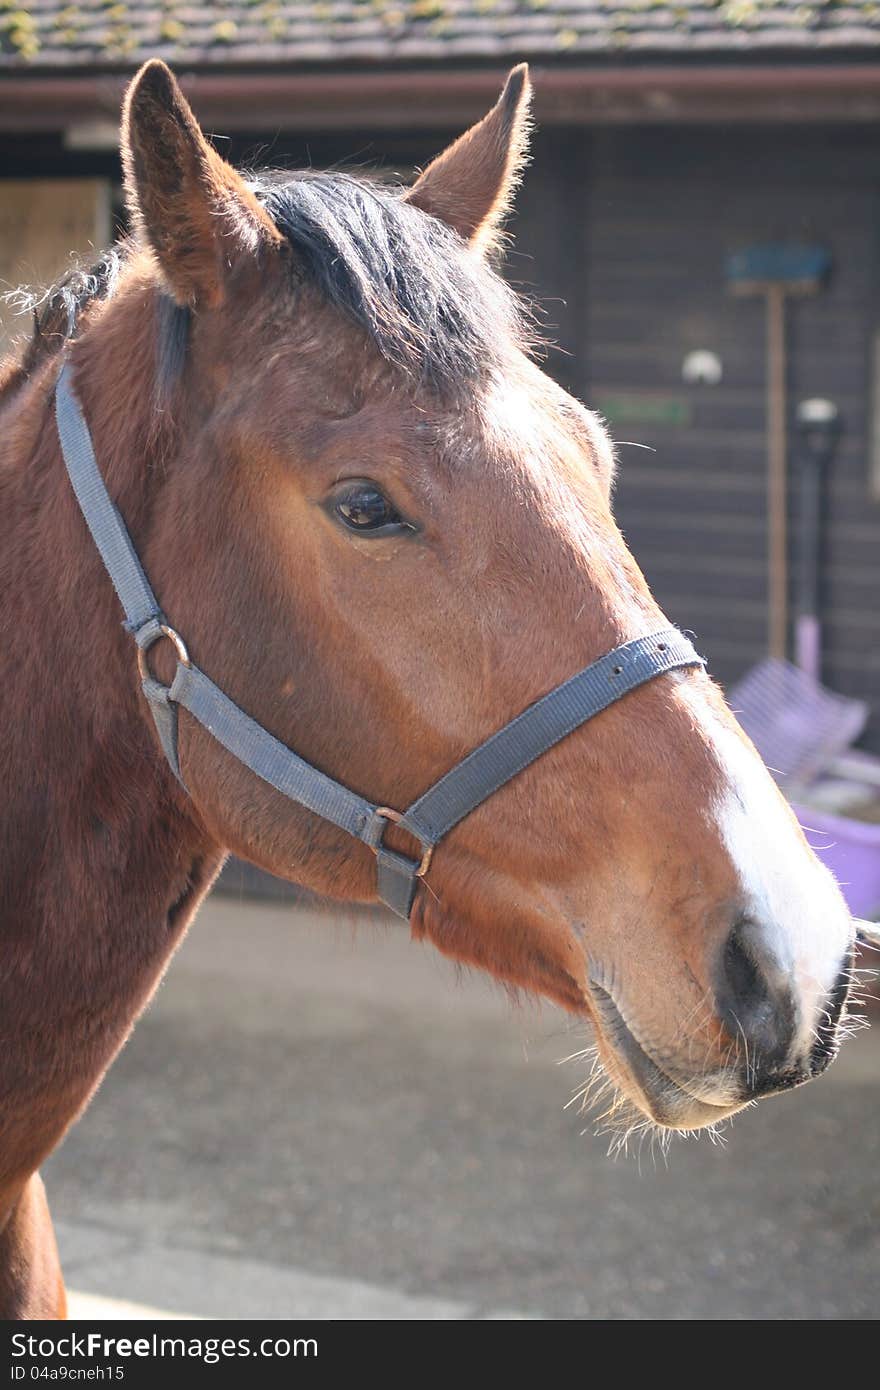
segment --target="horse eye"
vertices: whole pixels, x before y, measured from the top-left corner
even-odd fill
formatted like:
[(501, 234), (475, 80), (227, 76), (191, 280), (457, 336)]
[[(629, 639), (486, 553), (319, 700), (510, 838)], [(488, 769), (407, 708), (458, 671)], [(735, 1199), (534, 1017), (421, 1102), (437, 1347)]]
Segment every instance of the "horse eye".
[(332, 495), (332, 507), (336, 516), (348, 529), (360, 534), (386, 535), (399, 531), (413, 529), (398, 513), (391, 502), (377, 486), (367, 479), (345, 480), (336, 487)]

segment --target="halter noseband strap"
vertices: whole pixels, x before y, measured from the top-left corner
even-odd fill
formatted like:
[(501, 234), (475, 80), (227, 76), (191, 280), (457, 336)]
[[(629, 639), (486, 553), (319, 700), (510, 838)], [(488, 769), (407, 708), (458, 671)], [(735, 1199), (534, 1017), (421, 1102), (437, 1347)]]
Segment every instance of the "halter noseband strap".
[[(402, 918), (409, 918), (419, 878), (427, 872), (433, 848), (458, 822), (559, 741), (633, 689), (668, 671), (705, 664), (688, 639), (674, 627), (635, 639), (611, 651), (537, 701), (458, 763), (404, 812), (371, 803), (306, 762), (247, 715), (191, 661), (181, 637), (166, 622), (120, 514), (109, 495), (98, 468), (89, 432), (72, 386), (70, 365), (64, 364), (55, 391), (56, 422), (64, 460), (77, 501), (125, 612), (125, 625), (137, 643), (142, 684), (168, 763), (183, 786), (178, 757), (178, 706), (182, 706), (237, 759), (279, 792), (368, 845), (377, 856), (378, 897)], [(179, 662), (171, 686), (165, 686), (148, 673), (146, 651), (163, 637), (173, 641)], [(418, 861), (385, 847), (382, 839), (389, 821), (399, 825), (421, 842), (423, 854)]]

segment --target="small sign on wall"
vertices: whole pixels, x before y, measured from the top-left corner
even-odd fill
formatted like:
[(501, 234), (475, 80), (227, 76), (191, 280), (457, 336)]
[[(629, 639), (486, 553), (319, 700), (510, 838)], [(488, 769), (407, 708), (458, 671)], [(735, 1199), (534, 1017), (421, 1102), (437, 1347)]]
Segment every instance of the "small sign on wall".
[[(47, 288), (78, 261), (88, 261), (108, 245), (111, 234), (111, 186), (109, 181), (96, 179), (0, 180), (0, 295), (21, 287), (38, 290)], [(14, 305), (0, 302), (0, 356), (5, 355), (16, 339), (30, 331), (29, 319), (16, 314)]]
[(629, 392), (600, 394), (592, 397), (592, 405), (613, 425), (650, 425), (676, 428), (691, 424), (692, 412), (690, 403), (686, 398), (653, 393)]

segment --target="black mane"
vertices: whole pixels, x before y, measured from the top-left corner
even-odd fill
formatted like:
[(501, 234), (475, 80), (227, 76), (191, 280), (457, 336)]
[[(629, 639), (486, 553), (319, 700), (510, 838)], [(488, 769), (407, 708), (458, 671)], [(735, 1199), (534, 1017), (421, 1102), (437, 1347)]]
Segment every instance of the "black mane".
[[(459, 237), (444, 224), (406, 203), (400, 190), (365, 177), (308, 172), (253, 175), (250, 187), (294, 250), (297, 269), (332, 304), (367, 332), (382, 357), (411, 377), (445, 394), (486, 374), (513, 345), (527, 349), (533, 341), (526, 312), (515, 294), (480, 257), (468, 255)], [(22, 365), (29, 367), (76, 336), (82, 314), (94, 302), (112, 296), (126, 250), (113, 247), (87, 269), (74, 268), (42, 296), (17, 295), (19, 304), (34, 311), (34, 332)], [(158, 355), (160, 388), (173, 380), (183, 364), (190, 313), (169, 299), (160, 305)]]
[(523, 347), (529, 343), (524, 310), (508, 286), (479, 257), (466, 254), (461, 240), (448, 226), (405, 202), (400, 190), (370, 179), (338, 173), (305, 173), (257, 176), (251, 187), (296, 254), (297, 263), (330, 303), (362, 325), (385, 360), (444, 392), (484, 374), (514, 344)]
[(91, 304), (111, 296), (124, 260), (122, 253), (115, 247), (103, 253), (90, 267), (74, 266), (45, 292), (16, 289), (3, 297), (19, 313), (30, 313), (32, 317), (32, 335), (24, 350), (20, 365), (25, 372), (31, 371), (46, 357), (54, 355), (66, 342), (76, 336), (82, 314)]

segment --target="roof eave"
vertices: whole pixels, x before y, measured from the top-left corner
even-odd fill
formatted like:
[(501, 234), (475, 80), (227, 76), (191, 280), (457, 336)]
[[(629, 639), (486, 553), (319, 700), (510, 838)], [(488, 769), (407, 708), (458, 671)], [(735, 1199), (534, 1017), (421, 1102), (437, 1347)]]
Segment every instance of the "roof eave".
[[(543, 124), (574, 124), (814, 121), (869, 122), (880, 120), (880, 62), (826, 60), (821, 65), (802, 62), (732, 64), (532, 65), (538, 120)], [(178, 75), (202, 122), (231, 132), (273, 128), (317, 130), (347, 128), (369, 129), (462, 126), (495, 98), (506, 65), (488, 66), (285, 70), (257, 69), (178, 69)], [(0, 129), (21, 132), (59, 130), (77, 123), (116, 119), (129, 72), (7, 72), (0, 83)]]

